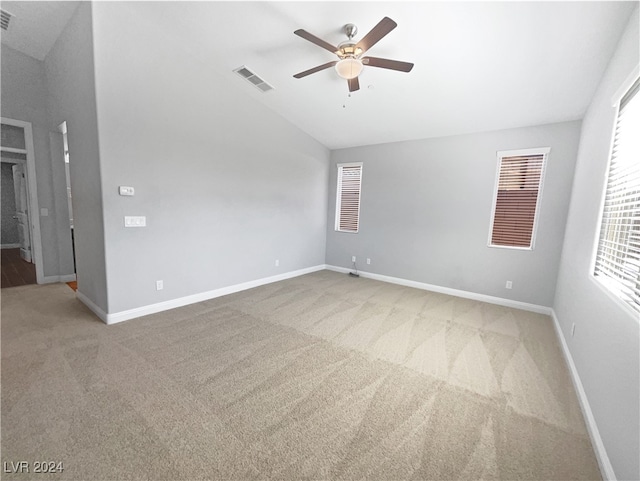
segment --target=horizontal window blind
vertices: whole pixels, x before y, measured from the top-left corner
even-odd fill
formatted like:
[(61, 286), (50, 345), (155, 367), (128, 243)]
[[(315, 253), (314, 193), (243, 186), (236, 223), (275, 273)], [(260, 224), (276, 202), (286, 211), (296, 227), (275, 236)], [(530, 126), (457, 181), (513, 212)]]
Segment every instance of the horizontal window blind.
[(338, 164), (337, 196), (336, 205), (336, 225), (335, 230), (339, 231), (356, 233), (359, 229), (359, 219), (362, 171), (362, 163), (357, 164)]
[(595, 277), (624, 301), (640, 312), (640, 122), (640, 79), (621, 100), (610, 161), (601, 225), (594, 272)]
[(538, 200), (547, 156), (547, 152), (537, 152), (518, 155), (503, 155), (499, 157), (499, 166), (493, 213), (490, 244), (496, 246), (531, 248), (536, 219)]

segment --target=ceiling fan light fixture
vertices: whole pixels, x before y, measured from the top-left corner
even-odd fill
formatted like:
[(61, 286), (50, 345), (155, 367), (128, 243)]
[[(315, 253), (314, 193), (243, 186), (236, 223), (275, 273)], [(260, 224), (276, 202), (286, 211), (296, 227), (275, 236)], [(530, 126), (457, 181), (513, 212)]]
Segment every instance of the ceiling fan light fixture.
[(363, 53), (363, 49), (351, 40), (347, 41), (343, 42), (338, 45), (338, 49), (335, 53), (341, 58), (357, 58)]
[(363, 63), (358, 59), (350, 58), (346, 58), (337, 62), (335, 66), (336, 71), (340, 77), (349, 80), (357, 77), (362, 72), (363, 68)]

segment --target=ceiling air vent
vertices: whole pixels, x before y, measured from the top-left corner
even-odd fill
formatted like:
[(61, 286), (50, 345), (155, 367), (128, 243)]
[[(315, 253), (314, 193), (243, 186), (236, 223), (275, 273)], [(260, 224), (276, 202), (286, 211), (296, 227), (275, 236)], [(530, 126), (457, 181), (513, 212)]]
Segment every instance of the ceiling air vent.
[(9, 25), (11, 20), (13, 16), (12, 14), (4, 10), (0, 9), (0, 23), (2, 30), (8, 30)]
[(257, 88), (263, 92), (267, 92), (275, 88), (269, 84), (245, 66), (242, 66), (234, 70), (234, 71)]

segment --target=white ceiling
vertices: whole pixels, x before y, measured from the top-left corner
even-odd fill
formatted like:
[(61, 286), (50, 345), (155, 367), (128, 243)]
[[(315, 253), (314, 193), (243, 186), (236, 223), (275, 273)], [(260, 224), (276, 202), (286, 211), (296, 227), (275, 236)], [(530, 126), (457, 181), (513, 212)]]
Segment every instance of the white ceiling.
[[(331, 149), (413, 139), (443, 136), (549, 123), (582, 118), (636, 2), (602, 2), (165, 2), (136, 4), (143, 14), (166, 26), (168, 34), (183, 37), (208, 60), (210, 67), (237, 83), (238, 87)], [(329, 52), (292, 34), (299, 27), (335, 45), (346, 39), (341, 26), (353, 22), (359, 27), (358, 40), (386, 15), (399, 25), (369, 51), (368, 55), (412, 62), (416, 65), (410, 74), (369, 67), (360, 76), (361, 89), (348, 97), (347, 81), (340, 79), (332, 68), (301, 79), (293, 79), (293, 74), (336, 59)], [(35, 47), (22, 36), (20, 43), (2, 42), (42, 59), (60, 31), (57, 24), (74, 10), (66, 3), (38, 3), (27, 9), (26, 2), (2, 2), (2, 8), (29, 18), (39, 33), (27, 32)], [(274, 86), (276, 90), (263, 94), (231, 71), (244, 64)]]
[(78, 2), (7, 1), (3, 0), (0, 5), (2, 9), (13, 15), (8, 31), (1, 30), (2, 43), (39, 60), (43, 60), (59, 36), (78, 6)]

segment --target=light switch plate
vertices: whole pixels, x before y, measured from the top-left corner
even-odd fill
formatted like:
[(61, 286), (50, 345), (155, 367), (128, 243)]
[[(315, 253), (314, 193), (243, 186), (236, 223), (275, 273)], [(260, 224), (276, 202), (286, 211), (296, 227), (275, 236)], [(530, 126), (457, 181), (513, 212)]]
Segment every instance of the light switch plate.
[(146, 216), (125, 216), (124, 219), (124, 223), (125, 227), (145, 227), (146, 225)]
[(132, 196), (136, 193), (135, 192), (134, 188), (129, 186), (119, 186), (119, 194), (122, 196)]

